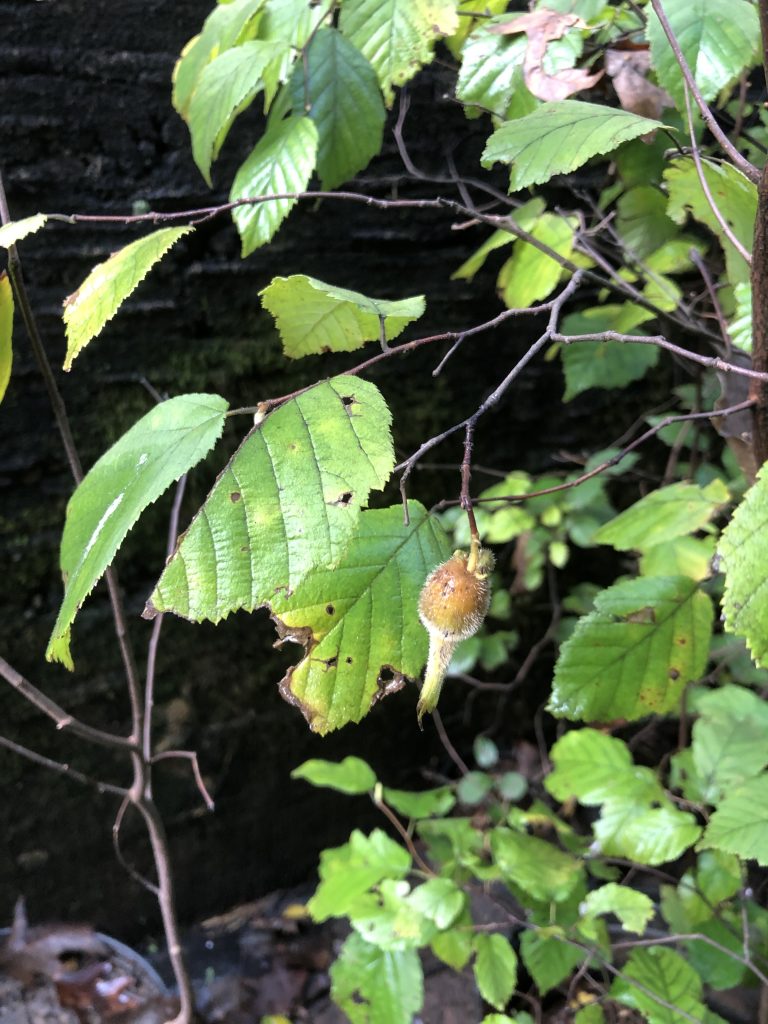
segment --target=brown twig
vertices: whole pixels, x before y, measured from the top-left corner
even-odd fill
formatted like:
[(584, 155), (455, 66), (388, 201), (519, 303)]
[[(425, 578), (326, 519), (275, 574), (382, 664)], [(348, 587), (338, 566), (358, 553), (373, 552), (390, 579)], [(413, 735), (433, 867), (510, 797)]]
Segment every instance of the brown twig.
[(72, 767), (66, 763), (57, 761), (42, 755), (5, 737), (0, 736), (0, 746), (34, 763), (86, 785), (93, 787), (100, 793), (107, 793), (124, 798), (128, 795), (126, 789), (89, 776)]

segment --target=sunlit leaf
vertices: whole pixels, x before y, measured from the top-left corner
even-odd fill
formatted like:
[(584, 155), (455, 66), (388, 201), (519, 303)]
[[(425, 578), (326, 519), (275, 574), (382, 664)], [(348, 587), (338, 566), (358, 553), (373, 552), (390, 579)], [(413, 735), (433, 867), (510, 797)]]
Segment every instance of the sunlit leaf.
[(729, 493), (725, 484), (718, 477), (703, 488), (695, 484), (677, 483), (652, 491), (599, 529), (594, 538), (596, 542), (610, 545), (618, 550), (646, 550), (656, 545), (683, 535), (696, 532), (704, 526), (729, 498)]
[(12, 221), (0, 226), (0, 247), (7, 248), (31, 234), (35, 233), (43, 227), (47, 220), (47, 216), (39, 213), (30, 217), (17, 221)]
[(517, 983), (517, 956), (508, 939), (500, 934), (480, 934), (475, 935), (476, 960), (474, 966), (474, 974), (478, 989), (483, 998), (498, 1010), (503, 1010), (513, 993)]
[(395, 86), (400, 86), (412, 78), (422, 65), (431, 61), (434, 44), (442, 36), (452, 34), (458, 26), (455, 0), (346, 0), (342, 6), (339, 24), (340, 31), (355, 45), (370, 62), (376, 71), (388, 106), (392, 104)]
[(589, 919), (606, 914), (613, 914), (618, 918), (624, 929), (640, 935), (644, 934), (646, 927), (656, 912), (654, 903), (647, 894), (629, 886), (612, 883), (608, 883), (588, 893), (580, 908), (583, 917)]
[(305, 190), (315, 166), (318, 141), (317, 127), (309, 117), (292, 117), (272, 124), (239, 169), (234, 179), (229, 201), (260, 197), (263, 201), (236, 207), (231, 214), (241, 237), (243, 258), (270, 241), (298, 200), (294, 195)]
[(712, 604), (708, 596), (699, 590), (696, 582), (686, 577), (643, 577), (617, 583), (601, 592), (595, 600), (595, 611), (580, 620), (573, 634), (560, 649), (549, 707), (553, 714), (573, 720), (608, 721), (617, 718), (636, 719), (652, 713), (661, 714), (677, 709), (684, 687), (703, 673), (706, 663), (713, 616)]
[(304, 780), (316, 786), (330, 788), (348, 794), (363, 794), (371, 791), (377, 783), (376, 775), (367, 763), (360, 758), (349, 756), (337, 763), (319, 759), (310, 759), (291, 771), (291, 778)]
[(205, 67), (218, 56), (233, 47), (253, 37), (264, 0), (231, 0), (215, 7), (206, 20), (200, 34), (192, 38), (185, 46), (173, 72), (173, 106), (184, 119), (188, 119), (190, 102)]
[[(506, 305), (510, 308), (525, 308), (540, 300), (547, 298), (555, 288), (564, 271), (560, 263), (531, 244), (521, 240), (516, 240), (511, 258), (502, 266), (498, 279), (498, 288)], [(569, 259), (572, 252), (576, 225), (575, 220), (545, 212), (530, 228), (530, 232), (537, 240), (552, 249), (565, 259)]]
[(363, 294), (334, 286), (304, 275), (293, 275), (287, 278), (275, 277), (261, 293), (262, 303), (275, 319), (287, 357), (294, 358), (323, 352), (353, 351), (368, 341), (380, 340), (390, 341), (397, 337), (407, 325), (422, 316), (425, 310), (425, 297), (420, 296), (394, 301), (371, 298)]
[[(714, 100), (720, 91), (759, 59), (760, 29), (756, 7), (744, 0), (664, 0), (664, 12), (705, 101)], [(685, 109), (684, 83), (680, 67), (655, 12), (649, 9), (647, 31), (653, 63), (659, 82), (671, 95), (679, 109)]]
[(415, 949), (385, 951), (364, 941), (359, 935), (353, 933), (345, 942), (337, 959), (331, 967), (331, 993), (334, 1001), (354, 1024), (411, 1024), (423, 1001), (423, 975), (418, 953)]
[(280, 634), (305, 645), (304, 658), (288, 672), (281, 685), (282, 694), (299, 706), (314, 730), (323, 733), (361, 719), (387, 690), (385, 677), (418, 677), (426, 661), (427, 633), (418, 619), (417, 600), (427, 574), (450, 554), (448, 541), (438, 523), (417, 502), (410, 502), (410, 524), (404, 526), (402, 506), (364, 512), (359, 518), (358, 529), (342, 558), (332, 567), (319, 566), (287, 596), (279, 592), (270, 601)]
[(768, 866), (768, 774), (764, 773), (749, 780), (742, 785), (728, 791), (711, 818), (699, 846), (703, 848), (712, 848), (737, 855), (744, 859), (754, 859), (762, 866)]
[(327, 849), (321, 853), (319, 870), (320, 882), (316, 891), (307, 906), (314, 920), (320, 923), (330, 917), (344, 916), (354, 911), (358, 898), (386, 878), (404, 878), (411, 866), (411, 857), (405, 849), (378, 828), (367, 836), (357, 829), (352, 832), (348, 842), (338, 847)]
[(385, 786), (383, 792), (384, 800), (401, 815), (415, 819), (427, 818), (434, 816), (443, 816), (449, 813), (457, 802), (450, 787), (445, 786), (432, 790), (413, 792), (393, 789)]
[(63, 318), (66, 326), (67, 346), (64, 369), (69, 371), (75, 358), (102, 329), (146, 276), (150, 269), (163, 257), (179, 238), (193, 230), (190, 226), (160, 229), (124, 247), (93, 269), (77, 290), (65, 300)]
[(0, 275), (0, 402), (4, 398), (11, 375), (13, 357), (12, 344), (13, 314), (14, 308), (12, 288), (7, 274), (4, 270)]
[(47, 660), (57, 660), (73, 668), (69, 647), (70, 628), (78, 609), (111, 563), (124, 539), (144, 509), (207, 454), (221, 434), (228, 403), (217, 395), (192, 394), (175, 397), (159, 404), (143, 417), (112, 446), (91, 468), (69, 502), (61, 544), (60, 563), (65, 582), (65, 594), (46, 653)]
[(249, 41), (222, 54), (204, 68), (190, 103), (188, 119), (194, 159), (207, 183), (211, 186), (210, 167), (217, 156), (235, 119), (248, 105), (263, 85), (263, 71), (275, 56), (275, 46), (264, 41)]
[(619, 109), (573, 100), (565, 100), (542, 104), (534, 113), (516, 120), (506, 122), (490, 136), (482, 157), (483, 166), (490, 167), (497, 162), (511, 164), (510, 191), (514, 192), (533, 184), (545, 183), (554, 176), (575, 170), (594, 156), (609, 153), (622, 143), (661, 127), (660, 122), (641, 117)]
[(725, 588), (723, 610), (726, 630), (744, 637), (756, 664), (768, 667), (768, 605), (765, 594), (765, 584), (768, 577), (768, 546), (764, 542), (765, 531), (768, 526), (768, 463), (759, 470), (756, 483), (750, 488), (721, 536), (718, 551), (725, 576)]
[(290, 84), (294, 115), (306, 115), (315, 123), (318, 133), (317, 172), (323, 189), (333, 189), (362, 171), (381, 148), (385, 115), (385, 110), (375, 72), (368, 61), (353, 44), (335, 29), (325, 28), (317, 32), (303, 61), (297, 62)]
[(384, 486), (394, 463), (389, 412), (378, 390), (365, 380), (339, 376), (319, 384), (281, 406), (251, 431), (218, 479), (203, 506), (182, 537), (151, 598), (149, 611), (173, 611), (189, 619), (218, 621), (237, 608), (252, 610), (287, 589), (292, 591), (313, 568), (337, 566), (357, 526), (360, 511), (372, 489)]
[(512, 882), (534, 899), (559, 902), (567, 898), (583, 875), (583, 865), (581, 861), (560, 850), (551, 843), (537, 837), (499, 826), (491, 834), (491, 847), (495, 861), (505, 878)]

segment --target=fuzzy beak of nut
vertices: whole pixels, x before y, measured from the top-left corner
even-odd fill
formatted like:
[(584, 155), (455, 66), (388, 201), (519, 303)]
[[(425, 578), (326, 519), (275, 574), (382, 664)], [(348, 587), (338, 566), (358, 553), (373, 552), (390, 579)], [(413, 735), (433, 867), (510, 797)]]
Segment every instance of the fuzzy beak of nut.
[(479, 547), (471, 552), (455, 551), (451, 558), (434, 569), (425, 582), (419, 598), (419, 616), (430, 637), (428, 661), (417, 711), (420, 724), (424, 713), (435, 710), (446, 672), (456, 646), (461, 641), (474, 635), (482, 623), (488, 610), (491, 595), (490, 578), (495, 559), (490, 552)]

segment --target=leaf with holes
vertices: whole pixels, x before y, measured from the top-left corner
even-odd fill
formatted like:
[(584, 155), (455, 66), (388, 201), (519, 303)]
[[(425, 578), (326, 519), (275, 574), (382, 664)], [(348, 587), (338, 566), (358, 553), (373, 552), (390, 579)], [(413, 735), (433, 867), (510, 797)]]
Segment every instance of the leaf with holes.
[(312, 40), (305, 61), (296, 64), (289, 87), (295, 115), (306, 113), (316, 125), (319, 137), (317, 163), (317, 169), (323, 189), (332, 189), (351, 178), (365, 167), (381, 148), (385, 115), (385, 110), (374, 69), (357, 48), (335, 29), (327, 28), (319, 31)]
[(286, 356), (294, 358), (325, 352), (354, 351), (367, 342), (380, 339), (390, 341), (397, 337), (407, 325), (422, 316), (425, 310), (425, 300), (422, 295), (395, 301), (374, 299), (360, 293), (334, 286), (304, 275), (293, 275), (287, 278), (277, 277), (260, 293), (262, 303), (275, 319)]
[(320, 383), (281, 406), (251, 431), (220, 476), (162, 574), (144, 614), (149, 618), (159, 611), (172, 611), (189, 619), (218, 621), (236, 609), (250, 610), (294, 590), (313, 568), (331, 569), (339, 564), (357, 527), (360, 512), (371, 490), (383, 487), (394, 465), (389, 410), (374, 384), (343, 375)]
[(190, 226), (160, 229), (126, 246), (95, 267), (78, 289), (65, 299), (63, 318), (66, 326), (67, 350), (63, 369), (70, 370), (74, 359), (102, 329), (146, 276), (149, 271), (182, 236), (193, 230)]
[(236, 202), (242, 199), (263, 197), (263, 202), (238, 206), (232, 212), (233, 220), (241, 237), (243, 258), (270, 241), (297, 201), (291, 194), (303, 191), (306, 187), (315, 165), (318, 141), (317, 129), (309, 117), (291, 117), (271, 125), (236, 174), (230, 194), (230, 201)]
[(12, 288), (7, 274), (4, 270), (0, 275), (0, 402), (4, 398), (11, 374), (13, 354), (12, 349), (12, 334), (14, 306)]
[(578, 101), (564, 100), (542, 104), (535, 112), (516, 120), (504, 122), (489, 138), (481, 160), (483, 166), (490, 168), (497, 162), (511, 164), (510, 191), (514, 192), (533, 184), (545, 183), (555, 175), (568, 173), (580, 167), (594, 156), (608, 154), (623, 143), (662, 127), (661, 123), (619, 109)]
[(431, 61), (434, 44), (441, 36), (450, 35), (459, 27), (455, 0), (346, 0), (342, 6), (339, 24), (340, 31), (353, 43), (370, 62), (376, 71), (388, 106), (392, 104), (394, 97), (393, 86), (400, 86), (412, 78), (422, 65)]
[(362, 512), (357, 532), (344, 555), (334, 566), (322, 566), (312, 571), (289, 595), (282, 591), (269, 600), (281, 638), (304, 644), (305, 655), (296, 667), (290, 669), (281, 683), (281, 692), (288, 701), (299, 706), (314, 731), (324, 733), (361, 719), (376, 701), (400, 683), (403, 677), (417, 678), (426, 662), (427, 634), (418, 617), (418, 597), (427, 574), (450, 554), (450, 544), (439, 523), (417, 502), (409, 502), (410, 524), (404, 526), (402, 506)]
[(203, 69), (189, 107), (189, 126), (194, 160), (208, 184), (212, 185), (210, 173), (211, 165), (218, 155), (234, 120), (251, 102), (263, 85), (263, 73), (268, 64), (281, 56), (284, 49), (264, 41), (250, 41), (224, 52)]
[(580, 620), (573, 634), (562, 646), (557, 663), (549, 708), (555, 716), (603, 722), (617, 718), (636, 719), (653, 713), (663, 714), (677, 709), (685, 686), (704, 673), (712, 627), (713, 611), (709, 597), (698, 589), (698, 583), (687, 577), (671, 577), (645, 577), (619, 582), (601, 592), (595, 600), (595, 610)]
[(768, 666), (768, 603), (766, 599), (766, 581), (768, 577), (768, 549), (764, 542), (765, 529), (768, 524), (768, 463), (760, 469), (755, 483), (747, 493), (721, 536), (718, 551), (725, 576), (725, 589), (723, 601), (723, 611), (726, 631), (745, 637), (754, 661), (762, 667)]
[(45, 224), (47, 220), (47, 216), (43, 214), (37, 214), (19, 221), (12, 221), (5, 224), (0, 227), (0, 247), (7, 248), (21, 240), (29, 235), (39, 231)]
[(143, 510), (208, 453), (221, 434), (228, 403), (220, 396), (208, 394), (189, 394), (175, 397), (158, 405), (143, 417), (95, 463), (76, 490), (69, 503), (61, 542), (60, 563), (65, 582), (65, 593), (46, 653), (47, 660), (57, 660), (72, 668), (69, 640), (71, 627), (77, 611), (111, 562), (123, 541)]
[(411, 948), (397, 951), (386, 951), (368, 943), (354, 931), (345, 941), (337, 958), (330, 969), (332, 999), (354, 1024), (411, 1024), (423, 1003), (423, 971), (417, 950)]
[(187, 42), (173, 70), (173, 89), (172, 102), (175, 109), (186, 121), (189, 117), (189, 107), (200, 78), (206, 66), (221, 54), (253, 37), (265, 0), (231, 0), (231, 2), (217, 5), (207, 18), (200, 33)]
[[(713, 101), (722, 90), (759, 59), (760, 30), (756, 6), (744, 0), (664, 0), (663, 6), (672, 30), (705, 101)], [(659, 83), (672, 95), (678, 109), (685, 110), (684, 80), (677, 60), (656, 14), (649, 9), (647, 31), (653, 64)]]

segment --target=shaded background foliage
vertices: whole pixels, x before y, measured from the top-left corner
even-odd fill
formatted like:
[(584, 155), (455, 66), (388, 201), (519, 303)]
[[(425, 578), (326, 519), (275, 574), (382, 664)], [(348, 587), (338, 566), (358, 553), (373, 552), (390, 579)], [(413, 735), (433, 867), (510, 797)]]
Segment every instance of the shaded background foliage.
[[(299, 387), (348, 365), (344, 358), (310, 359), (288, 367), (256, 294), (275, 274), (304, 273), (387, 298), (424, 291), (429, 302), (419, 335), (470, 326), (498, 312), (490, 270), (470, 285), (448, 277), (485, 235), (483, 229), (452, 231), (452, 214), (409, 210), (393, 212), (331, 202), (296, 209), (274, 243), (241, 262), (237, 236), (228, 219), (216, 219), (179, 244), (61, 384), (86, 468), (148, 408), (152, 400), (135, 375), (142, 366), (160, 392), (220, 390), (235, 407)], [(159, 796), (168, 821), (183, 917), (188, 919), (307, 876), (322, 849), (375, 819), (366, 801), (343, 801), (288, 781), (288, 771), (309, 756), (335, 758), (361, 751), (392, 785), (413, 780), (414, 765), (440, 766), (445, 756), (431, 728), (421, 735), (415, 724), (413, 688), (390, 698), (359, 726), (321, 741), (278, 696), (276, 682), (297, 651), (270, 652), (273, 630), (265, 615), (238, 615), (220, 627), (192, 626), (172, 617), (165, 625), (158, 674), (159, 722), (169, 745), (196, 748), (218, 804), (215, 816), (204, 813), (183, 763), (162, 771)], [(10, 27), (1, 45), (0, 118), (5, 140), (2, 169), (14, 218), (38, 211), (124, 213), (137, 203), (169, 211), (224, 201), (222, 187), (208, 191), (192, 161), (186, 128), (170, 106), (170, 76), (175, 56), (209, 11), (208, 0), (104, 1), (0, 2), (2, 23)], [(0, 648), (10, 661), (83, 719), (117, 729), (126, 716), (106, 594), (100, 590), (81, 613), (75, 635), (78, 674), (43, 664), (41, 657), (61, 594), (56, 550), (71, 484), (42, 383), (20, 336), (13, 379), (0, 413), (0, 557), (5, 582), (0, 591)], [(0, 919), (8, 914), (18, 892), (28, 895), (31, 917), (83, 917), (129, 938), (155, 919), (154, 901), (129, 880), (113, 857), (108, 830), (114, 803), (0, 752)], [(553, 452), (606, 442), (648, 404), (647, 395), (617, 415), (605, 392), (563, 407), (560, 371), (541, 363), (526, 373), (499, 414), (488, 420), (478, 437), (477, 460), (506, 468), (545, 468)], [(404, 366), (388, 360), (374, 377), (393, 409), (398, 454), (405, 456), (425, 438), (474, 409), (492, 383), (535, 335), (534, 324), (515, 322), (465, 348), (436, 381), (430, 375), (440, 353), (424, 350)], [(40, 240), (21, 246), (26, 276), (52, 361), (59, 366), (64, 352), (60, 304), (94, 264), (139, 234), (129, 229), (52, 226)], [(416, 79), (406, 133), (417, 164), (435, 169), (448, 149), (472, 173), (485, 132), (448, 99), (450, 72), (432, 70)], [(129, 537), (118, 565), (139, 653), (143, 651), (150, 627), (137, 617), (163, 562), (167, 495)], [(49, 722), (9, 691), (0, 690), (0, 715), (14, 739), (105, 776), (104, 753), (55, 735)], [(363, 187), (372, 194), (395, 196), (403, 169), (387, 127), (384, 152), (366, 172)], [(215, 169), (214, 183), (225, 187), (252, 144), (257, 120), (249, 113), (238, 124)], [(428, 504), (459, 489), (454, 472), (424, 470), (413, 476), (410, 492)], [(191, 479), (185, 508), (197, 508), (225, 457), (219, 451)], [(142, 869), (149, 863), (141, 832), (128, 824), (123, 845), (128, 859)], [(525, 705), (509, 705), (509, 736), (529, 728)], [(462, 692), (456, 687), (445, 702), (459, 724)], [(435, 185), (408, 185), (408, 194), (436, 195)], [(459, 462), (458, 444), (437, 456)], [(229, 427), (229, 451), (238, 439)]]

